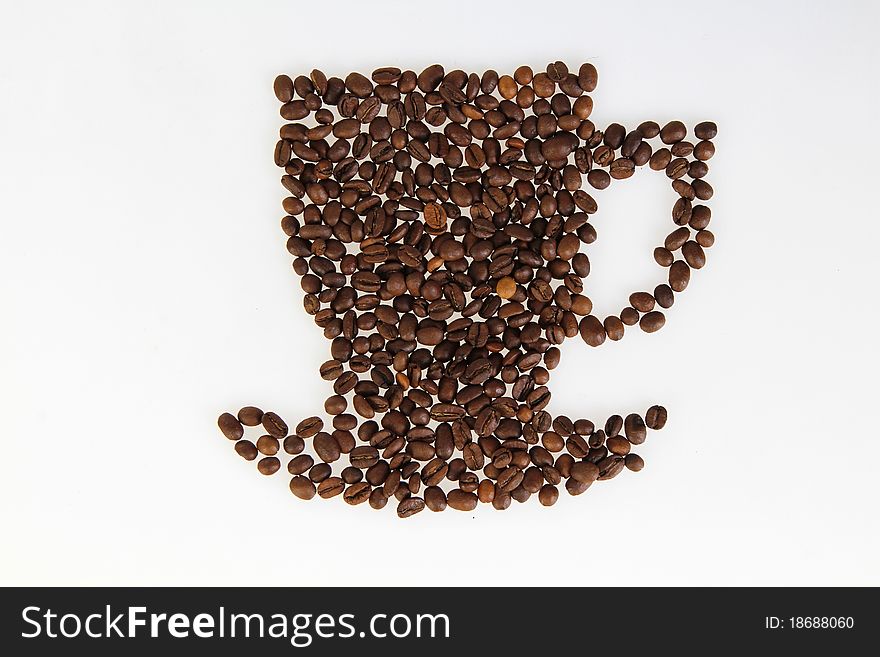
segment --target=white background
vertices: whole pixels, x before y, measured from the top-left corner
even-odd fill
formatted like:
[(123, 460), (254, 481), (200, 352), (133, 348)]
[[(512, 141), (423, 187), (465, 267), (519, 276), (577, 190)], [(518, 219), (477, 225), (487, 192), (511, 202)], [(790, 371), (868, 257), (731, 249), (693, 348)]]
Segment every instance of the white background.
[[(879, 584), (877, 409), (878, 247), (877, 4), (868, 2), (762, 2), (734, 3), (448, 2), (431, 14), (418, 3), (176, 2), (129, 3), (3, 2), (0, 30), (0, 291), (2, 302), (0, 353), (0, 584), (265, 584), (270, 585), (625, 584)], [(648, 465), (546, 509), (533, 500), (504, 512), (423, 514), (401, 522), (390, 505), (383, 512), (317, 499), (307, 504), (292, 497), (284, 473), (267, 479), (235, 454), (215, 426), (217, 413), (251, 403), (279, 412), (291, 425), (320, 410), (331, 387), (316, 374), (329, 346), (305, 312), (279, 224), (283, 194), (271, 156), (281, 119), (271, 86), (276, 73), (306, 74), (316, 65), (332, 76), (387, 65), (509, 72), (524, 62), (539, 70), (555, 59), (598, 66), (595, 123), (714, 119), (720, 127), (710, 173), (715, 246), (657, 335), (630, 329), (624, 341), (595, 350), (570, 339), (552, 381), (551, 412), (596, 419), (664, 403), (671, 418), (640, 450)], [(600, 194), (588, 291), (599, 315), (619, 311), (629, 293), (662, 282), (650, 252), (671, 229), (672, 194), (664, 177), (646, 170)], [(379, 6), (395, 21), (380, 22)], [(473, 558), (485, 569), (462, 568)]]

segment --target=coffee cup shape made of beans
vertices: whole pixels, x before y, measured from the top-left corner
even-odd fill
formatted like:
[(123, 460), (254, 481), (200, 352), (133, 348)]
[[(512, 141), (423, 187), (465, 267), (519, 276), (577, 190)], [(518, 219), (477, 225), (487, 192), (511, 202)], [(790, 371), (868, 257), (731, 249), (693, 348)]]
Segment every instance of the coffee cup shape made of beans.
[[(703, 268), (714, 237), (708, 229), (712, 188), (705, 179), (717, 129), (712, 121), (697, 123), (691, 133), (681, 121), (646, 121), (630, 130), (615, 122), (603, 128), (590, 121), (598, 71), (588, 62), (575, 71), (556, 61), (539, 72), (522, 65), (510, 75), (468, 73), (432, 65), (418, 73), (393, 67), (329, 78), (319, 70), (292, 78), (281, 74), (273, 84), (284, 122), (273, 154), (287, 191), (281, 223), (304, 294), (303, 306), (332, 345), (319, 374), (333, 388), (322, 415), (309, 416), (291, 429), (278, 414), (250, 406), (220, 416), (219, 426), (239, 454), (268, 476), (281, 470), (285, 458), (291, 492), (300, 499), (342, 497), (347, 504), (383, 508), (394, 497), (398, 515), (406, 518), (425, 509), (472, 511), (481, 502), (501, 511), (534, 495), (545, 507), (555, 504), (561, 485), (572, 495), (582, 494), (593, 482), (643, 468), (644, 460), (632, 450), (666, 422), (666, 409), (656, 404), (643, 413), (610, 416), (603, 425), (549, 413), (549, 372), (559, 364), (561, 342), (578, 337), (591, 347), (622, 339), (628, 327), (651, 333), (665, 326), (665, 312), (688, 284), (692, 270)], [(590, 217), (599, 209), (593, 194), (647, 166), (666, 175), (672, 187), (672, 230), (652, 256), (667, 271), (653, 291), (634, 291), (617, 316), (597, 317), (583, 285), (591, 266), (582, 248), (597, 239)], [(245, 427), (256, 427), (256, 442), (244, 438)]]

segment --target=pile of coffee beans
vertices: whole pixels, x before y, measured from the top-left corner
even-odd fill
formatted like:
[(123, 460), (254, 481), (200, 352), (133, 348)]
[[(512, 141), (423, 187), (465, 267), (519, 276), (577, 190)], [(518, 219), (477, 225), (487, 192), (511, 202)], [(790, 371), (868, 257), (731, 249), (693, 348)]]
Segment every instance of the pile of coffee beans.
[[(279, 455), (286, 455), (291, 492), (301, 499), (341, 497), (348, 503), (383, 508), (393, 496), (399, 517), (408, 517), (426, 509), (472, 511), (480, 502), (501, 510), (536, 495), (543, 506), (556, 503), (560, 485), (576, 496), (596, 482), (645, 465), (632, 448), (645, 442), (647, 429), (662, 429), (667, 410), (655, 405), (642, 414), (613, 415), (599, 428), (591, 420), (549, 414), (549, 372), (559, 364), (561, 342), (579, 335), (591, 347), (622, 338), (628, 326), (650, 333), (661, 329), (676, 295), (687, 287), (692, 270), (703, 267), (715, 237), (708, 229), (712, 188), (705, 180), (717, 126), (709, 121), (695, 125), (692, 142), (682, 121), (645, 122), (630, 130), (615, 122), (600, 130), (590, 119), (598, 71), (589, 63), (574, 71), (557, 61), (537, 73), (525, 65), (502, 77), (491, 70), (480, 75), (433, 65), (418, 73), (393, 67), (329, 78), (319, 70), (292, 78), (281, 74), (273, 84), (285, 122), (275, 149), (275, 163), (285, 171), (282, 227), (304, 294), (304, 307), (331, 342), (330, 357), (319, 369), (334, 390), (324, 407), (330, 426), (319, 416), (304, 419), (291, 430), (277, 414), (249, 406), (221, 416), (218, 424), (237, 452), (267, 476), (283, 469)], [(589, 218), (599, 207), (585, 186), (599, 191), (645, 166), (666, 174), (674, 191), (673, 230), (652, 255), (668, 272), (652, 292), (635, 291), (617, 316), (597, 317), (583, 286), (591, 265), (581, 246), (594, 243), (597, 233)], [(244, 427), (261, 427), (256, 444), (244, 438)]]

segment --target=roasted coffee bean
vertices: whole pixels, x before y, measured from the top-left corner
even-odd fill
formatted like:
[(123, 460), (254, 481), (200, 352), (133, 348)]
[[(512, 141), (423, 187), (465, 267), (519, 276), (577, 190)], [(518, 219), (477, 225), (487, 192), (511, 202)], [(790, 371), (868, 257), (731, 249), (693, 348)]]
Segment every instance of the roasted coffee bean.
[(343, 494), (344, 501), (348, 504), (353, 505), (357, 505), (367, 501), (369, 499), (372, 492), (372, 486), (367, 482), (359, 482), (351, 485), (346, 488)]
[(241, 422), (234, 416), (230, 413), (223, 413), (218, 420), (218, 425), (225, 437), (231, 440), (238, 440), (242, 438), (244, 431)]
[(578, 461), (571, 466), (571, 478), (572, 478), (579, 482), (589, 484), (598, 479), (600, 474), (600, 470), (598, 466), (588, 461)]
[(259, 452), (256, 446), (251, 442), (247, 440), (240, 440), (235, 443), (234, 448), (239, 455), (246, 460), (251, 461), (257, 458)]
[(286, 437), (288, 430), (287, 424), (276, 414), (270, 411), (263, 414), (261, 422), (263, 427), (269, 435), (280, 439)]
[(321, 498), (328, 499), (342, 493), (345, 489), (345, 483), (340, 477), (330, 477), (320, 482), (317, 486), (317, 493)]
[(579, 329), (582, 339), (589, 345), (593, 347), (598, 347), (604, 343), (606, 336), (605, 328), (598, 318), (591, 315), (582, 318), (579, 324)]
[(260, 474), (269, 475), (273, 474), (279, 470), (281, 465), (279, 459), (273, 456), (269, 456), (260, 460), (257, 465)]
[(553, 506), (558, 499), (559, 493), (556, 487), (548, 483), (548, 484), (543, 485), (539, 492), (539, 501), (544, 506)]
[(360, 469), (366, 469), (378, 463), (379, 459), (379, 452), (375, 447), (369, 446), (360, 446), (354, 448), (349, 455), (351, 465)]
[(407, 497), (401, 500), (397, 508), (397, 515), (401, 518), (405, 518), (410, 517), (418, 513), (424, 509), (426, 505), (424, 499), (417, 497)]
[(259, 438), (256, 444), (258, 451), (262, 454), (268, 456), (273, 456), (278, 453), (280, 446), (279, 440), (269, 435), (264, 435)]
[(634, 472), (638, 472), (642, 470), (644, 466), (644, 461), (642, 457), (634, 453), (630, 453), (625, 456), (624, 463), (626, 468)]
[(307, 472), (314, 464), (314, 460), (312, 456), (307, 454), (300, 454), (300, 455), (292, 459), (288, 463), (288, 472), (293, 475), (298, 475)]
[(317, 435), (323, 428), (323, 421), (318, 417), (309, 417), (299, 423), (295, 430), (296, 434), (303, 438), (307, 438)]
[(447, 495), (447, 501), (449, 506), (455, 510), (468, 512), (475, 509), (479, 500), (478, 496), (473, 492), (469, 492), (458, 489), (452, 489)]
[(292, 478), (289, 485), (291, 492), (297, 497), (304, 500), (312, 499), (316, 493), (316, 486), (309, 478), (300, 475)]
[(623, 428), (624, 424), (624, 419), (619, 415), (616, 414), (609, 417), (606, 421), (604, 428), (605, 434), (610, 437), (617, 436)]
[(656, 405), (649, 408), (645, 416), (645, 422), (648, 428), (655, 430), (660, 430), (665, 426), (667, 419), (667, 410), (662, 406)]
[(640, 444), (644, 442), (646, 437), (646, 424), (640, 415), (636, 414), (628, 414), (624, 423), (624, 433), (629, 442), (633, 444)]
[(600, 461), (597, 465), (600, 471), (599, 480), (605, 480), (613, 478), (623, 470), (624, 466), (624, 461), (622, 457), (618, 456), (610, 456)]
[(237, 416), (242, 425), (251, 427), (260, 425), (262, 421), (263, 413), (261, 409), (253, 406), (247, 406), (240, 409)]
[(639, 324), (640, 328), (647, 333), (652, 333), (661, 329), (665, 323), (665, 316), (660, 311), (653, 311), (646, 314), (640, 319)]

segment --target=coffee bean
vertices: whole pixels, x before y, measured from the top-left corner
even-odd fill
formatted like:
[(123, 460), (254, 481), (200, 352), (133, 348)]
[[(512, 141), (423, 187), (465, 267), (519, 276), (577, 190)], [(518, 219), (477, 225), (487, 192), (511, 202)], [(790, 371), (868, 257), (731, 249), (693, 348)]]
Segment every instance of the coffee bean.
[(223, 413), (218, 420), (218, 425), (225, 437), (231, 440), (238, 440), (242, 438), (244, 431), (241, 423), (236, 417), (229, 413)]
[(309, 417), (300, 422), (296, 427), (295, 432), (298, 435), (303, 438), (307, 438), (312, 437), (319, 433), (323, 428), (323, 421), (318, 417)]
[(639, 414), (628, 414), (624, 423), (624, 432), (628, 441), (633, 444), (640, 444), (644, 442), (646, 437), (646, 426), (644, 421)]
[(274, 92), (279, 101), (283, 103), (288, 103), (293, 99), (295, 90), (294, 88), (294, 84), (290, 77), (286, 75), (278, 75), (274, 82)]
[(252, 406), (247, 406), (240, 409), (238, 413), (238, 419), (242, 425), (251, 427), (260, 425), (262, 421), (263, 413), (259, 408)]
[(370, 497), (372, 493), (372, 486), (367, 482), (359, 482), (351, 485), (344, 491), (343, 496), (345, 503), (352, 505), (357, 505), (367, 501)]
[(303, 450), (305, 445), (303, 440), (299, 437), (295, 435), (290, 435), (285, 438), (283, 442), (283, 448), (286, 453), (290, 455), (295, 455), (300, 454)]
[(256, 444), (258, 451), (262, 454), (268, 456), (273, 456), (278, 453), (280, 446), (279, 440), (269, 435), (264, 435), (259, 438)]
[(582, 318), (579, 324), (579, 331), (582, 338), (587, 344), (593, 347), (597, 347), (604, 343), (606, 336), (605, 328), (602, 323), (592, 314)]
[(447, 501), (449, 506), (455, 510), (468, 512), (474, 510), (478, 503), (478, 496), (472, 492), (467, 492), (462, 490), (454, 489), (447, 494)]
[(443, 206), (435, 203), (430, 203), (425, 205), (424, 212), (425, 222), (428, 227), (429, 231), (439, 234), (445, 231), (447, 227), (447, 215)]
[(257, 466), (260, 473), (266, 475), (272, 475), (280, 469), (280, 463), (279, 459), (273, 456), (263, 458), (259, 461)]
[(598, 479), (600, 472), (598, 467), (594, 464), (588, 461), (578, 461), (571, 466), (571, 478), (572, 478), (579, 482), (589, 484)]
[(263, 427), (269, 435), (280, 439), (286, 437), (288, 430), (287, 424), (276, 414), (270, 411), (263, 414), (261, 422)]
[(235, 443), (234, 448), (239, 455), (246, 460), (252, 461), (258, 457), (258, 449), (252, 442), (245, 440), (240, 440)]
[(685, 262), (693, 269), (699, 269), (703, 267), (706, 261), (705, 254), (702, 247), (698, 242), (689, 239), (682, 247), (682, 254), (685, 258)]
[(544, 484), (540, 490), (538, 495), (539, 501), (543, 506), (553, 506), (558, 499), (559, 494), (557, 488), (550, 484)]
[(649, 408), (645, 416), (645, 422), (648, 428), (655, 430), (660, 430), (665, 426), (667, 419), (667, 410), (662, 406), (656, 405)]
[(314, 460), (312, 456), (307, 454), (302, 454), (288, 461), (288, 472), (293, 475), (299, 475), (308, 471), (314, 464)]
[(318, 463), (308, 470), (308, 478), (315, 483), (319, 483), (332, 475), (332, 467), (326, 463)]
[(687, 133), (687, 130), (683, 123), (679, 121), (671, 121), (662, 128), (660, 132), (660, 139), (665, 144), (672, 144), (680, 141), (684, 139)]
[(639, 311), (643, 313), (647, 313), (654, 309), (655, 299), (652, 295), (646, 292), (636, 292), (630, 295), (629, 300), (630, 304)]
[(638, 472), (642, 470), (644, 466), (644, 461), (642, 457), (634, 453), (630, 453), (625, 456), (624, 463), (626, 468), (634, 472)]
[(340, 477), (330, 477), (320, 482), (317, 486), (317, 494), (325, 500), (343, 493), (345, 489), (345, 483)]
[(661, 329), (665, 323), (665, 316), (660, 311), (653, 311), (643, 315), (639, 322), (639, 325), (642, 330), (647, 333), (652, 333)]
[(676, 292), (683, 292), (686, 288), (690, 279), (690, 269), (686, 262), (677, 259), (670, 267), (669, 276), (669, 285), (672, 290)]
[(314, 483), (304, 476), (300, 475), (292, 478), (289, 485), (291, 492), (297, 497), (304, 500), (312, 499), (316, 493), (316, 488)]
[(386, 496), (381, 488), (374, 488), (370, 494), (369, 501), (370, 507), (377, 510), (383, 509), (387, 505), (388, 497)]
[(694, 129), (694, 132), (697, 137), (702, 140), (712, 140), (717, 134), (717, 127), (715, 123), (710, 121), (706, 121), (697, 124)]
[(594, 91), (597, 85), (598, 75), (597, 70), (594, 65), (587, 63), (581, 65), (578, 74), (578, 86), (584, 91), (588, 93)]
[(624, 422), (623, 418), (619, 415), (615, 414), (610, 416), (606, 421), (604, 428), (605, 434), (610, 437), (617, 436), (623, 428)]
[(417, 497), (408, 497), (399, 502), (397, 509), (397, 515), (401, 518), (408, 518), (422, 511), (426, 505), (424, 499)]
[(379, 459), (379, 452), (375, 447), (369, 446), (360, 446), (355, 448), (349, 453), (349, 458), (352, 466), (361, 469), (366, 469), (378, 463)]
[(567, 480), (565, 484), (565, 488), (570, 495), (575, 496), (582, 494), (591, 486), (592, 482), (582, 482), (572, 477)]

